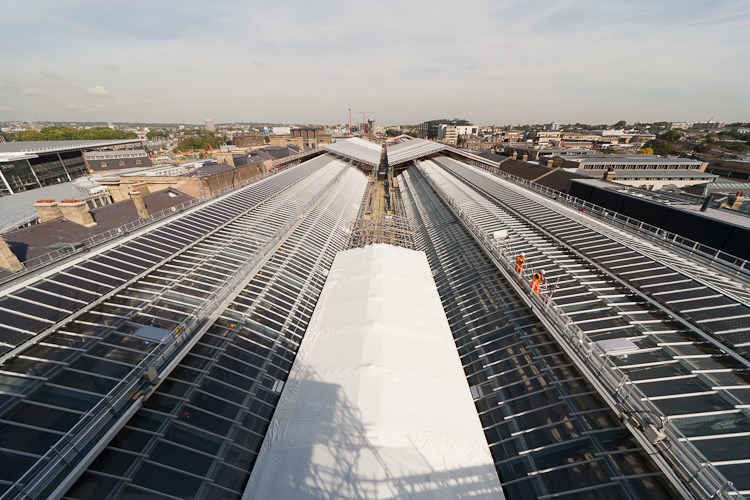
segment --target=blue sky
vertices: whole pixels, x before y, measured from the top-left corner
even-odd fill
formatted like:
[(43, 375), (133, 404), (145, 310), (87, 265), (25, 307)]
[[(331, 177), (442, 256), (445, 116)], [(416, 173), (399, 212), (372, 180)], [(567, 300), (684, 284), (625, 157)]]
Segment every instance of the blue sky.
[(415, 123), (438, 117), (465, 117), (479, 124), (508, 124), (551, 121), (613, 123), (619, 120), (750, 120), (750, 0), (619, 1), (593, 0), (386, 0), (365, 2), (338, 0), (194, 1), (0, 0), (0, 120), (46, 120), (186, 122), (269, 121), (299, 123), (340, 123), (347, 120), (347, 110), (370, 111), (379, 124)]

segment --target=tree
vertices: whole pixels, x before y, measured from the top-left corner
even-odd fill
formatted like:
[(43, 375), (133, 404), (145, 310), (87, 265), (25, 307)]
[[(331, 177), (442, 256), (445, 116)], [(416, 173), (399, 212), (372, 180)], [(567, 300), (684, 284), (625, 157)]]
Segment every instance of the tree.
[(670, 130), (659, 136), (659, 140), (660, 139), (670, 142), (675, 142), (681, 139), (683, 135), (682, 134), (682, 133), (677, 130)]
[(617, 122), (611, 127), (614, 129), (623, 129), (627, 126), (627, 122), (625, 120), (621, 120)]
[(674, 147), (671, 142), (660, 139), (655, 139), (645, 143), (644, 148), (650, 148), (656, 155), (665, 156), (670, 154), (674, 151)]
[(395, 129), (386, 129), (385, 134), (389, 137), (395, 137), (401, 134), (401, 132)]
[(169, 133), (167, 130), (161, 129), (157, 129), (155, 130), (150, 130), (146, 135), (146, 136), (149, 140), (158, 139), (165, 139), (169, 137)]
[(196, 135), (185, 137), (179, 141), (177, 148), (181, 151), (202, 150), (214, 148), (218, 148), (224, 142), (213, 133), (202, 131), (197, 131)]
[(644, 147), (639, 150), (638, 153), (639, 154), (653, 155), (655, 153), (654, 152), (653, 148), (649, 147)]
[(17, 141), (70, 140), (105, 140), (128, 139), (134, 139), (138, 137), (135, 133), (121, 130), (113, 130), (107, 127), (95, 127), (88, 129), (79, 129), (71, 127), (56, 126), (45, 127), (38, 131), (31, 130), (18, 133), (16, 137)]

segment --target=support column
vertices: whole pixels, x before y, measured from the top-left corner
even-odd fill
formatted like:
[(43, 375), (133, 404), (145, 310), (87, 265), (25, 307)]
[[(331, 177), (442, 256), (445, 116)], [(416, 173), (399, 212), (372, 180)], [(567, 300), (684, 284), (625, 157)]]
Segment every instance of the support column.
[(64, 170), (69, 181), (72, 181), (72, 179), (70, 175), (65, 166), (64, 161), (63, 161), (59, 152), (55, 153), (57, 154), (58, 159), (60, 162), (63, 169)]
[(0, 171), (0, 178), (5, 185), (10, 195), (14, 194), (14, 192), (12, 188), (10, 186), (1, 169)]
[(35, 172), (33, 167), (28, 159), (26, 159), (26, 161), (39, 187), (43, 187), (37, 176), (36, 172)]

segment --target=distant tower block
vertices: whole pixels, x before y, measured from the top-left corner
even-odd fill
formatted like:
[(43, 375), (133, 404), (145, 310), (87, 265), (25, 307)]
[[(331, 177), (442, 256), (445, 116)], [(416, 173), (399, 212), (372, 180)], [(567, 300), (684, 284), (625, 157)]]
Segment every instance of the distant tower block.
[(214, 132), (216, 131), (216, 127), (212, 119), (205, 119), (205, 121), (204, 128), (208, 131)]

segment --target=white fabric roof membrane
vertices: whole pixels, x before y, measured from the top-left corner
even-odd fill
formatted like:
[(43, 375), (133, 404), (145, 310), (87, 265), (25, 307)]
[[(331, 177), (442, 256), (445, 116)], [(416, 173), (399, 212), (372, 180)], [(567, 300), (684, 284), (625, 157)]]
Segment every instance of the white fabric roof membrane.
[(351, 139), (338, 140), (334, 143), (326, 146), (326, 149), (334, 153), (375, 166), (379, 165), (381, 150), (381, 145), (376, 143), (358, 138), (349, 138)]
[(404, 162), (409, 161), (446, 149), (445, 145), (437, 142), (421, 139), (416, 139), (393, 145), (388, 147), (388, 152), (389, 164), (394, 166)]
[(337, 255), (285, 386), (243, 498), (344, 498), (371, 499), (394, 498), (503, 498), (502, 490), (425, 254), (403, 248), (381, 244), (341, 252)]
[[(382, 145), (358, 138), (352, 138), (337, 141), (325, 148), (333, 153), (378, 167), (380, 160), (381, 146)], [(389, 164), (395, 165), (446, 149), (446, 145), (422, 139), (414, 139), (397, 144), (387, 146)]]

